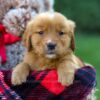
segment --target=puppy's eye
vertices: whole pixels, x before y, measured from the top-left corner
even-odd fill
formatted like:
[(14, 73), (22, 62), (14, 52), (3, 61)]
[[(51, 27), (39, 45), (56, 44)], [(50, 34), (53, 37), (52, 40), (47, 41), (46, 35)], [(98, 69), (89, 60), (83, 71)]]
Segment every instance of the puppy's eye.
[(60, 31), (62, 32), (59, 32), (59, 35), (64, 35), (64, 32)]
[(38, 32), (38, 34), (43, 35), (44, 33), (45, 32), (42, 31)]

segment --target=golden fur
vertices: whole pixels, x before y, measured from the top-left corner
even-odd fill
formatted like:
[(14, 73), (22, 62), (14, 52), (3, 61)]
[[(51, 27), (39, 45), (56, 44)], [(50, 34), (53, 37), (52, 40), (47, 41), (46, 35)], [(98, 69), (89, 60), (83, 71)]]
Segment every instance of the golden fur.
[[(50, 69), (54, 68), (57, 69), (58, 75), (58, 81), (62, 83), (62, 85), (68, 85), (72, 84), (74, 78), (74, 74), (76, 69), (81, 67), (85, 65), (75, 56), (73, 52), (75, 47), (74, 40), (74, 33), (75, 23), (72, 21), (66, 18), (61, 14), (56, 12), (57, 13), (51, 13), (47, 12), (38, 15), (33, 19), (35, 20), (31, 20), (27, 26), (26, 30), (24, 34), (23, 39), (24, 44), (27, 48), (27, 51), (23, 60), (23, 62), (22, 62), (15, 67), (12, 73), (12, 84), (16, 85), (21, 84), (26, 81), (27, 76), (28, 76), (30, 71), (33, 70), (41, 70)], [(53, 54), (48, 54), (47, 45), (48, 42), (52, 42), (56, 44), (55, 51), (54, 49)]]

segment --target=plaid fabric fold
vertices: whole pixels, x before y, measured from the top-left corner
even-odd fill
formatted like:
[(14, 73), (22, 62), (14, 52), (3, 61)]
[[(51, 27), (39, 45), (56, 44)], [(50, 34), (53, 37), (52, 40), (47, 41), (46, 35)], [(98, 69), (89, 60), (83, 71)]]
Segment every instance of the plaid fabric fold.
[(26, 83), (21, 84), (23, 85), (13, 86), (11, 83), (11, 71), (0, 71), (0, 100), (86, 100), (86, 98), (93, 88), (95, 87), (96, 83), (96, 73), (95, 69), (89, 66), (86, 66), (82, 68), (77, 70), (75, 74), (75, 78), (73, 84), (69, 86), (62, 86), (57, 80), (58, 78), (56, 70), (48, 70), (36, 72), (36, 71), (31, 72), (31, 73), (27, 79)]

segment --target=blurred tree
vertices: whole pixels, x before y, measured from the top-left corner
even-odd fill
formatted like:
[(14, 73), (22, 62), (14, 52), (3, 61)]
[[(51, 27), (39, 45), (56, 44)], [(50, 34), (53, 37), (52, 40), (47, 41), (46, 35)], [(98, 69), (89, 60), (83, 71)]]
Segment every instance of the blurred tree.
[(79, 30), (85, 31), (89, 31), (94, 32), (92, 31), (96, 32), (100, 32), (100, 0), (55, 0), (55, 10), (60, 12), (67, 16), (69, 18), (75, 21)]

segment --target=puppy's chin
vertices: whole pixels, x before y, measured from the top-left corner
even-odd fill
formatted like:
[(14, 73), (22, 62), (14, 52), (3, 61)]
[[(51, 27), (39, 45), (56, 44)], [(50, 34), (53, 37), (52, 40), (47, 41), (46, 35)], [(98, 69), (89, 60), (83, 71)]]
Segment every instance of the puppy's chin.
[(56, 54), (46, 54), (46, 58), (51, 59), (55, 59), (56, 58)]

